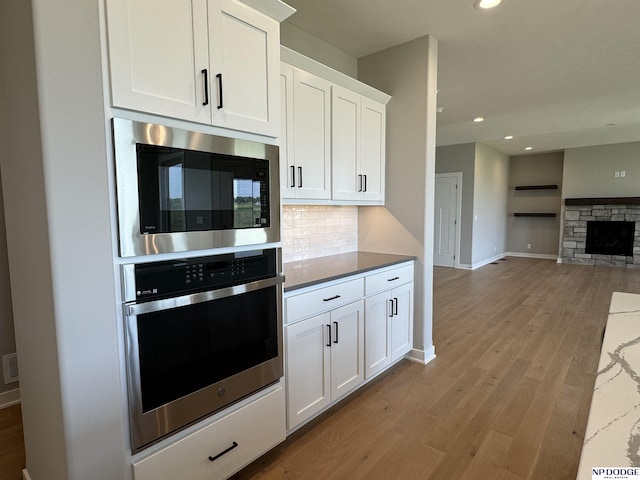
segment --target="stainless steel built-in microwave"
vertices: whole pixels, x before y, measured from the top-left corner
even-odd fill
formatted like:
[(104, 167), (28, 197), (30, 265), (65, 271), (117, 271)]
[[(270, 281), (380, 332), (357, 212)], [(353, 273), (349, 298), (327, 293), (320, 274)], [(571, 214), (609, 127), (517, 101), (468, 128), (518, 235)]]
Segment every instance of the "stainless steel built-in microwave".
[(113, 119), (115, 153), (120, 255), (124, 257), (214, 248), (264, 244), (280, 241), (279, 200), (278, 147), (255, 142), (211, 135), (158, 125), (121, 119)]

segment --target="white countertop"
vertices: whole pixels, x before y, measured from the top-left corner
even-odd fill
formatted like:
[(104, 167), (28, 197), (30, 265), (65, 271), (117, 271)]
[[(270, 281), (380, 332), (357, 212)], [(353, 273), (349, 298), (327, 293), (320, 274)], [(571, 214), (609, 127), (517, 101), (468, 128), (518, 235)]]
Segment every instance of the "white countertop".
[(578, 474), (577, 480), (592, 480), (592, 467), (640, 467), (640, 295), (626, 293), (614, 292), (612, 298), (595, 384)]

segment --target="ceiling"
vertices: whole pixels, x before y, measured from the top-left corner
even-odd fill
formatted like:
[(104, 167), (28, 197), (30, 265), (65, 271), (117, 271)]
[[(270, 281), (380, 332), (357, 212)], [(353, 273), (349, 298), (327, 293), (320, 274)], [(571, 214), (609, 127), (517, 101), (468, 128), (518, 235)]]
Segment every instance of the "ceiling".
[[(430, 34), (439, 40), (438, 69), (438, 106), (444, 109), (438, 115), (437, 146), (479, 142), (510, 155), (547, 152), (569, 148), (640, 140), (640, 0), (505, 0), (494, 10), (482, 11), (473, 8), (473, 0), (284, 0), (298, 11), (288, 20), (294, 25), (357, 58)], [(472, 121), (477, 115), (486, 118), (481, 124)], [(514, 135), (513, 140), (504, 140), (505, 135)]]

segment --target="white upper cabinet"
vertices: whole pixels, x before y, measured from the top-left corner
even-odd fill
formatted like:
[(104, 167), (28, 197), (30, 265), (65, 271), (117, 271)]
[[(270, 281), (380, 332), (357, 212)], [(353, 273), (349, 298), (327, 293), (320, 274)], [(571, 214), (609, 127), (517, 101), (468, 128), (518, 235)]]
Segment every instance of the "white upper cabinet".
[(361, 129), (362, 117), (361, 112), (362, 98), (359, 94), (337, 86), (332, 86), (332, 95), (332, 196), (333, 200), (358, 200), (361, 195), (363, 184), (362, 174), (359, 173), (361, 150)]
[(107, 9), (112, 106), (154, 113), (199, 122), (211, 122), (210, 108), (205, 105), (205, 86), (202, 70), (209, 67), (207, 31), (207, 6), (204, 0), (178, 0), (159, 2), (155, 0), (107, 0)]
[(369, 98), (362, 97), (362, 112), (361, 145), (359, 174), (363, 175), (363, 186), (360, 200), (384, 203), (385, 195), (385, 159), (386, 137), (386, 106)]
[(210, 88), (214, 102), (212, 106), (212, 123), (215, 125), (277, 137), (280, 133), (279, 98), (279, 73), (280, 69), (279, 46), (279, 22), (270, 18), (235, 0), (217, 0), (209, 2), (209, 49), (213, 74), (210, 78)]
[(341, 87), (333, 85), (332, 90), (332, 199), (350, 201), (360, 204), (384, 203), (385, 135), (386, 110), (385, 105)]
[[(289, 115), (283, 125), (281, 148), (282, 196), (286, 203), (371, 205), (383, 205), (385, 197), (385, 160), (386, 104), (390, 99), (388, 95), (286, 48), (281, 46), (282, 67), (281, 74), (283, 102), (282, 107), (283, 115)], [(302, 188), (298, 185), (302, 173)], [(286, 137), (288, 142), (282, 150)]]
[(329, 200), (331, 196), (331, 85), (328, 81), (309, 73), (291, 67), (285, 64), (281, 71), (281, 107), (283, 118), (280, 161), (281, 169), (281, 189), (283, 198), (321, 200)]
[(279, 21), (237, 0), (176, 0), (159, 2), (152, 0), (107, 0), (107, 25), (108, 31), (112, 103), (114, 107), (129, 109), (275, 137), (280, 135), (280, 122), (278, 97), (279, 49)]

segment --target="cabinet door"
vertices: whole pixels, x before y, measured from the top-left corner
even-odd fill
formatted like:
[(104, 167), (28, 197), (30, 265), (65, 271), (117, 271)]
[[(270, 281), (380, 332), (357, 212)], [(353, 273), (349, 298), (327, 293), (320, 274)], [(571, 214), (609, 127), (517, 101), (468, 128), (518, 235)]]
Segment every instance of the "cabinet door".
[(361, 95), (337, 86), (332, 86), (332, 93), (332, 176), (332, 200), (358, 200), (363, 190), (363, 177), (359, 170), (361, 115)]
[(331, 402), (330, 363), (331, 349), (328, 345), (331, 339), (328, 333), (328, 326), (331, 320), (329, 312), (285, 327), (286, 344), (287, 394), (287, 419), (288, 429), (292, 429), (299, 424), (315, 415)]
[(293, 69), (289, 66), (281, 63), (280, 83), (281, 118), (280, 151), (280, 176), (281, 196), (284, 198), (292, 198), (295, 194), (293, 182), (294, 178), (295, 167), (293, 155)]
[(369, 378), (379, 372), (383, 370), (392, 362), (391, 347), (391, 337), (389, 315), (390, 301), (390, 292), (386, 291), (370, 297), (365, 300), (365, 378)]
[(361, 152), (359, 173), (363, 175), (364, 181), (362, 200), (371, 201), (384, 201), (385, 183), (385, 161), (386, 109), (384, 105), (367, 98), (363, 96), (362, 105)]
[(332, 336), (331, 341), (331, 381), (332, 401), (335, 401), (351, 391), (364, 381), (364, 314), (363, 301), (359, 301), (333, 310), (330, 315)]
[(278, 77), (280, 69), (279, 54), (279, 22), (235, 0), (209, 0), (208, 6), (209, 30), (209, 42), (211, 71), (210, 80), (213, 124), (224, 127), (277, 137), (280, 133), (279, 103), (278, 98), (279, 88)]
[(395, 304), (393, 314), (390, 318), (391, 322), (391, 344), (392, 362), (403, 356), (411, 350), (413, 345), (413, 282), (408, 284), (397, 287), (392, 290), (392, 299)]
[(295, 177), (293, 182), (295, 186), (295, 197), (305, 199), (330, 199), (331, 194), (330, 135), (330, 83), (316, 76), (294, 69), (294, 87), (293, 156), (295, 164)]
[[(228, 477), (285, 439), (284, 396), (282, 388), (279, 386), (268, 394), (260, 394), (256, 400), (139, 461), (134, 461), (132, 466), (135, 480), (174, 480), (178, 479), (201, 480), (223, 479)], [(210, 456), (215, 456), (225, 451), (228, 452), (213, 461), (208, 460)]]
[(142, 111), (199, 122), (209, 123), (211, 119), (211, 110), (204, 100), (206, 87), (202, 70), (209, 68), (206, 0), (179, 0), (159, 2), (154, 0), (106, 0), (112, 106)]

